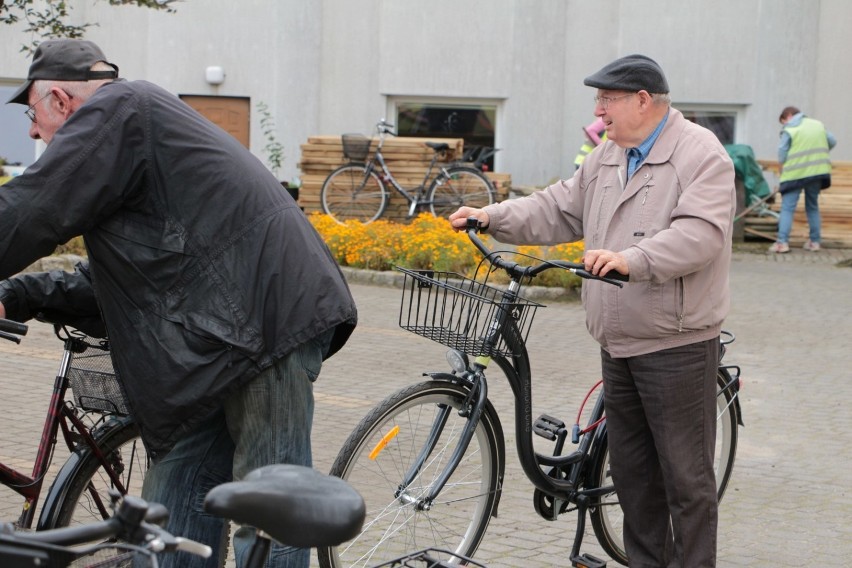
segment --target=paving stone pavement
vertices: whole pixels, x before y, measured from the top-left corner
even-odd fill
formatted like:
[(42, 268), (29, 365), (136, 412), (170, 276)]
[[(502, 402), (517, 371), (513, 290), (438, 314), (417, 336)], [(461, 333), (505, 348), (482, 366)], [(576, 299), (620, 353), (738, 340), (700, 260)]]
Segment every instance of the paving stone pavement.
[[(852, 476), (849, 472), (849, 449), (852, 444), (852, 349), (852, 268), (836, 265), (852, 257), (852, 251), (833, 250), (772, 255), (748, 246), (734, 255), (731, 279), (734, 303), (725, 327), (738, 337), (727, 353), (726, 362), (742, 366), (744, 421), (733, 476), (720, 510), (719, 567), (852, 566)], [(316, 412), (313, 433), (315, 467), (327, 471), (348, 433), (376, 402), (403, 385), (422, 380), (421, 371), (446, 369), (443, 347), (398, 328), (399, 289), (376, 285), (373, 275), (349, 275), (359, 308), (360, 324), (346, 348), (326, 363), (316, 387)], [(542, 520), (533, 510), (531, 486), (520, 470), (514, 450), (512, 393), (496, 369), (490, 373), (490, 392), (505, 429), (509, 462), (499, 516), (491, 524), (476, 559), (491, 567), (569, 566), (567, 559), (576, 520), (569, 514), (552, 523)], [(533, 410), (571, 419), (583, 394), (599, 378), (599, 348), (585, 331), (583, 309), (575, 302), (551, 302), (537, 313), (530, 340), (534, 377)], [(7, 364), (0, 399), (0, 462), (30, 468), (61, 347), (48, 328), (36, 324), (20, 346), (0, 341), (0, 351)], [(21, 501), (10, 489), (0, 487), (0, 520), (16, 518)], [(604, 557), (589, 528), (583, 551)], [(57, 449), (56, 462), (62, 463), (62, 452)]]

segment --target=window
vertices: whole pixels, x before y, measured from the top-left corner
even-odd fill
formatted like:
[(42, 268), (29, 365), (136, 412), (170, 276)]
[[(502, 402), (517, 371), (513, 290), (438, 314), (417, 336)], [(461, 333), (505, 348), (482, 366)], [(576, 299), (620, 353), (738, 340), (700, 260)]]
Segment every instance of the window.
[(722, 144), (735, 144), (736, 136), (737, 110), (733, 109), (729, 110), (721, 109), (704, 109), (686, 105), (677, 107), (683, 114), (685, 118), (702, 126), (714, 132)]
[[(403, 136), (435, 138), (463, 138), (467, 161), (474, 161), (481, 151), (487, 152), (495, 147), (497, 103), (474, 104), (469, 102), (411, 101), (396, 101), (395, 106), (396, 125), (398, 135)], [(495, 158), (491, 154), (484, 162), (488, 169), (493, 171)]]
[(19, 85), (12, 86), (0, 85), (0, 122), (3, 126), (0, 130), (0, 158), (4, 159), (10, 164), (19, 164), (23, 166), (29, 166), (36, 160), (36, 142), (28, 136), (31, 121), (23, 114), (27, 107), (17, 104), (4, 104), (14, 93)]

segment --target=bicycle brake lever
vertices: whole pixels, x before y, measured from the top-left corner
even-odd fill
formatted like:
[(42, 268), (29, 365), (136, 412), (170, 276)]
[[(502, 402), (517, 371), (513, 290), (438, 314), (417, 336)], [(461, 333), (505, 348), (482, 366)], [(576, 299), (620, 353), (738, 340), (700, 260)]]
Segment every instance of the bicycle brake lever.
[(21, 343), (21, 339), (19, 336), (8, 333), (4, 331), (0, 331), (0, 338), (15, 342), (16, 344), (20, 344)]

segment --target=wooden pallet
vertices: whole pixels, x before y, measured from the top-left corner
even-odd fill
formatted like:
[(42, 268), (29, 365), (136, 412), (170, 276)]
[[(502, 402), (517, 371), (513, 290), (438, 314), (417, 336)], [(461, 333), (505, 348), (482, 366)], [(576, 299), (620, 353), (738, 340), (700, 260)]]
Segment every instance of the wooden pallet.
[[(852, 162), (832, 162), (832, 186), (821, 192), (819, 200), (821, 219), (822, 244), (827, 247), (852, 248)], [(777, 221), (770, 217), (759, 217), (747, 216), (745, 220), (746, 224), (746, 233), (756, 237), (775, 241), (777, 229)], [(794, 217), (790, 240), (791, 246), (798, 246), (808, 240), (808, 228), (803, 193), (800, 197)], [(779, 169), (777, 161), (757, 160), (764, 170), (774, 174), (777, 180)], [(774, 201), (768, 205), (772, 211), (780, 212), (781, 196), (776, 194)]]

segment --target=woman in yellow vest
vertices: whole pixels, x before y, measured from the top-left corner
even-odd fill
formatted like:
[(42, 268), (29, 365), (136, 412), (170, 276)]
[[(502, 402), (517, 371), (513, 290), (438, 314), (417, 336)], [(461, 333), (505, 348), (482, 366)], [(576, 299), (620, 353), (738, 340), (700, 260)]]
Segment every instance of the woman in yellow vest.
[(821, 190), (829, 187), (831, 183), (831, 165), (828, 151), (836, 145), (836, 139), (824, 126), (820, 121), (805, 116), (798, 108), (790, 106), (784, 109), (779, 118), (782, 128), (778, 156), (781, 172), (779, 190), (782, 196), (781, 210), (779, 219), (777, 241), (769, 248), (770, 252), (779, 253), (789, 252), (789, 238), (795, 211), (801, 191), (805, 191), (805, 207), (809, 230), (809, 239), (804, 245), (805, 250), (814, 252), (820, 250), (821, 230), (821, 219), (818, 207), (818, 197)]

